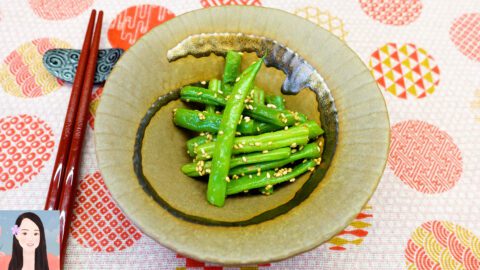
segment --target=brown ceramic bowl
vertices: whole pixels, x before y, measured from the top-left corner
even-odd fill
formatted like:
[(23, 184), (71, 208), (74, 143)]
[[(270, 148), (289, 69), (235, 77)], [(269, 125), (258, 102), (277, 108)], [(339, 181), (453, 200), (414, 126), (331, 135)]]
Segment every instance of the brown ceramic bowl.
[[(155, 28), (142, 38), (123, 55), (108, 78), (97, 113), (95, 124), (95, 135), (98, 163), (106, 183), (114, 198), (127, 215), (148, 235), (163, 245), (185, 255), (199, 260), (228, 264), (243, 264), (269, 262), (286, 258), (311, 249), (323, 243), (346, 227), (371, 197), (383, 173), (389, 146), (389, 122), (384, 100), (369, 70), (354, 52), (333, 34), (303, 19), (279, 10), (254, 7), (221, 7), (193, 11), (180, 16)], [(208, 204), (205, 198), (206, 184), (183, 175), (179, 168), (190, 160), (186, 153), (185, 142), (191, 135), (172, 124), (172, 109), (185, 106), (178, 98), (178, 89), (185, 85), (221, 76), (224, 62), (222, 55), (228, 49), (262, 53), (269, 49), (269, 68), (263, 67), (255, 82), (268, 92), (279, 94), (283, 82), (288, 78), (285, 88), (289, 92), (301, 90), (297, 95), (285, 95), (287, 108), (299, 111), (320, 122), (325, 130), (325, 149), (322, 163), (313, 173), (305, 174), (294, 182), (277, 189), (272, 196), (250, 195), (229, 197), (223, 209)], [(253, 53), (244, 54), (244, 65), (251, 63), (257, 56)], [(167, 57), (178, 59), (169, 63)]]

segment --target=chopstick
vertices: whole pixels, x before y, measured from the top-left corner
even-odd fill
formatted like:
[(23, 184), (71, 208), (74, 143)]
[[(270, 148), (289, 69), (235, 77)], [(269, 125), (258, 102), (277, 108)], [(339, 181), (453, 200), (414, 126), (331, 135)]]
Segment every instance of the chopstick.
[(103, 11), (99, 11), (94, 33), (91, 50), (89, 52), (84, 82), (80, 99), (79, 108), (75, 122), (74, 128), (74, 132), (70, 148), (68, 160), (65, 170), (66, 177), (60, 199), (58, 208), (60, 211), (60, 225), (61, 263), (63, 266), (63, 260), (67, 244), (68, 233), (70, 225), (71, 215), (71, 207), (77, 182), (80, 166), (80, 159), (87, 119), (87, 113), (90, 95), (93, 85), (96, 68), (100, 37), (103, 18)]
[(87, 120), (87, 114), (90, 95), (93, 86), (96, 69), (99, 44), (103, 19), (103, 11), (99, 11), (92, 41), (92, 30), (95, 19), (96, 11), (94, 9), (91, 15), (84, 42), (75, 78), (66, 119), (64, 128), (60, 144), (59, 150), (45, 207), (48, 210), (60, 210), (60, 265), (63, 265), (67, 245), (67, 241), (71, 218), (73, 197), (77, 185), (80, 166), (81, 153)]
[(90, 49), (91, 40), (93, 31), (96, 14), (96, 10), (92, 10), (81, 52), (72, 89), (61, 137), (53, 170), (50, 184), (44, 209), (47, 210), (57, 210), (63, 185), (62, 180), (64, 177), (66, 164), (68, 157), (68, 152), (72, 139), (74, 123), (76, 117), (79, 101), (80, 93), (82, 89), (87, 61)]

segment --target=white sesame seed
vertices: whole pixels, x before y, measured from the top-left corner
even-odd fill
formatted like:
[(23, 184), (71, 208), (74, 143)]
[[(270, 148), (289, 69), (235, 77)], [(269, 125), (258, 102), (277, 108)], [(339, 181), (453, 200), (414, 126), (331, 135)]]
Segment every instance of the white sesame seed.
[(268, 145), (272, 145), (272, 143), (274, 142), (270, 141), (269, 140)]
[(244, 156), (242, 156), (242, 158), (243, 162), (247, 162), (247, 158)]
[(235, 81), (236, 82), (238, 82), (240, 79), (240, 77), (237, 77)]
[(252, 175), (249, 175), (250, 180), (252, 177)]
[(199, 96), (203, 94), (203, 92), (198, 92), (197, 95), (199, 95)]
[(276, 109), (278, 107), (276, 105), (272, 104), (268, 104), (266, 105), (269, 109), (270, 108)]
[(210, 173), (212, 171), (209, 169), (204, 170), (207, 172), (205, 173)]
[(284, 130), (288, 130), (289, 129), (288, 126), (285, 126)]
[(270, 172), (269, 174), (268, 171), (266, 175), (268, 177), (266, 178), (271, 178)]
[(206, 84), (206, 81), (201, 81), (201, 84), (204, 85)]
[(261, 142), (255, 142), (254, 145), (256, 146), (260, 146), (261, 144)]
[(295, 143), (293, 143), (289, 146), (292, 148), (293, 148), (297, 147), (297, 144)]
[(202, 148), (200, 149), (202, 154), (205, 154), (205, 150), (206, 149)]
[(243, 135), (239, 132), (236, 132), (235, 134), (236, 136), (240, 136)]
[(218, 92), (221, 94), (225, 93), (219, 89), (218, 88)]
[(218, 133), (219, 135), (223, 135), (224, 133), (221, 129)]
[(266, 150), (262, 151), (263, 154), (265, 154), (269, 152), (269, 150)]
[(247, 116), (243, 119), (245, 119), (245, 122), (249, 122), (251, 119), (251, 118)]
[(293, 178), (288, 181), (293, 182), (297, 179)]
[(230, 182), (230, 179), (227, 175), (225, 179), (227, 181), (225, 182)]

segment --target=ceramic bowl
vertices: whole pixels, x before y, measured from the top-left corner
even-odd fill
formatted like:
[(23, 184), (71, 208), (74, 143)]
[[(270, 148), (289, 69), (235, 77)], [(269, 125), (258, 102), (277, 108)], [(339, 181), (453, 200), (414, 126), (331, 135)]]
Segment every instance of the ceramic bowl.
[[(163, 245), (181, 254), (199, 260), (227, 264), (245, 264), (277, 261), (315, 248), (345, 228), (361, 210), (373, 193), (383, 173), (389, 148), (389, 122), (384, 99), (369, 70), (353, 50), (331, 33), (306, 20), (280, 10), (256, 7), (235, 7), (231, 6), (198, 10), (181, 15), (153, 29), (122, 55), (106, 82), (95, 120), (95, 139), (98, 164), (105, 181), (113, 197), (126, 214), (143, 232)], [(305, 174), (294, 182), (277, 189), (272, 196), (242, 195), (229, 198), (221, 209), (208, 204), (205, 198), (206, 184), (183, 175), (179, 168), (191, 160), (186, 153), (185, 141), (193, 135), (173, 125), (172, 109), (187, 106), (178, 99), (178, 89), (189, 84), (221, 77), (224, 61), (222, 55), (228, 49), (245, 51), (243, 62), (244, 67), (266, 52), (268, 67), (262, 67), (255, 83), (270, 93), (280, 94), (283, 85), (287, 108), (299, 111), (318, 121), (325, 130), (325, 149), (322, 163), (313, 173)]]

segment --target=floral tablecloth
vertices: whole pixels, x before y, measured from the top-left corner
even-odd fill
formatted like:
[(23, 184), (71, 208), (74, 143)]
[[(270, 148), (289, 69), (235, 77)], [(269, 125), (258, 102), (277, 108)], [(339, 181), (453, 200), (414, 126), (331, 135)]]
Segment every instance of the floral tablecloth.
[[(280, 262), (243, 267), (239, 269), (480, 269), (480, 2), (469, 0), (444, 1), (434, 0), (351, 0), (347, 1), (203, 0), (162, 1), (142, 0), (20, 0), (14, 1), (0, 0), (0, 95), (0, 209), (42, 209), (45, 199), (71, 87), (48, 74), (41, 62), (44, 52), (53, 47), (80, 48), (91, 8), (105, 10), (101, 47), (118, 47), (126, 49), (151, 28), (188, 11), (220, 5), (252, 5), (279, 8), (305, 18), (327, 29), (348, 43), (372, 70), (386, 100), (391, 120), (392, 140), (388, 163), (382, 180), (371, 200), (350, 226), (327, 243), (309, 252)], [(122, 212), (112, 198), (96, 165), (93, 137), (95, 110), (103, 89), (97, 87), (91, 95), (89, 123), (83, 157), (80, 182), (75, 201), (75, 211), (67, 253), (65, 269), (228, 269), (218, 265), (213, 265), (183, 257), (158, 244), (140, 231)]]

